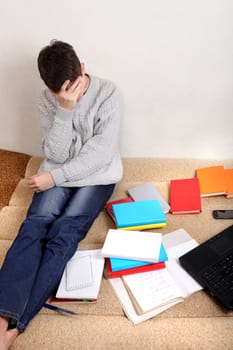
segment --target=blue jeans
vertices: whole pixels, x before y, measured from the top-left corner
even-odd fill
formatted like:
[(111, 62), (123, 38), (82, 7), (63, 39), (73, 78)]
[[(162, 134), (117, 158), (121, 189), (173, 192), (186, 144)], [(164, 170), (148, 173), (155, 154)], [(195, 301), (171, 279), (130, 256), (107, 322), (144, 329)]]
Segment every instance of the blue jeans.
[(34, 194), (32, 202), (28, 211), (27, 216), (22, 225), (16, 238), (8, 252), (4, 262), (0, 271), (0, 315), (8, 317), (12, 320), (21, 333), (23, 332), (30, 321), (39, 311), (58, 285), (67, 262), (75, 252), (78, 244), (86, 235), (92, 224), (113, 192), (114, 184), (109, 185), (101, 185), (76, 188), (55, 187), (46, 191)]

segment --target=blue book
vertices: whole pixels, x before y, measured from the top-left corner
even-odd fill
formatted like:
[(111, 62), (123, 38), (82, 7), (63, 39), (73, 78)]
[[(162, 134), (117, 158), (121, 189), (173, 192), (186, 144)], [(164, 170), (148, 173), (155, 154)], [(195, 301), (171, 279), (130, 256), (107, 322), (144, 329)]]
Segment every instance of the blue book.
[[(111, 268), (113, 272), (114, 272), (131, 268), (148, 265), (152, 264), (152, 262), (147, 262), (135, 260), (126, 259), (116, 258), (112, 258), (110, 257)], [(168, 260), (168, 257), (165, 249), (163, 245), (164, 244), (161, 244), (160, 253), (158, 262), (163, 262)]]
[(142, 200), (144, 201), (130, 202), (117, 204), (113, 204), (112, 207), (116, 223), (117, 228), (128, 229), (133, 229), (137, 230), (149, 228), (157, 227), (165, 225), (166, 221), (166, 217), (158, 200)]

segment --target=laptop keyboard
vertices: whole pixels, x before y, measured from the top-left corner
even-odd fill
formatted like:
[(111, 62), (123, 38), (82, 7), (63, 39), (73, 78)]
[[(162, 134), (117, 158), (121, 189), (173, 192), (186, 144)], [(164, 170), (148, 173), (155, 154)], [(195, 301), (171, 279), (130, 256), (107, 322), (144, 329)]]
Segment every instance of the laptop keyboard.
[(201, 276), (219, 295), (224, 296), (225, 296), (232, 293), (233, 295), (233, 253), (225, 257), (213, 265), (212, 265), (202, 272)]

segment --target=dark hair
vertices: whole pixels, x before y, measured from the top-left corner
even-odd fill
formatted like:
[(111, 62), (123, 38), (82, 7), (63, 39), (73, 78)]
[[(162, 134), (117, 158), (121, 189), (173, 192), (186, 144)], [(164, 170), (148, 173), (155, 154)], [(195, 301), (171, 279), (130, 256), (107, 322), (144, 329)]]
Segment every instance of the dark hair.
[(79, 59), (76, 54), (72, 46), (69, 44), (61, 41), (53, 40), (50, 44), (42, 49), (39, 54), (38, 59), (38, 67), (41, 77), (44, 82), (49, 88), (55, 92), (58, 92), (65, 80), (73, 81), (82, 74), (81, 69), (81, 65)]

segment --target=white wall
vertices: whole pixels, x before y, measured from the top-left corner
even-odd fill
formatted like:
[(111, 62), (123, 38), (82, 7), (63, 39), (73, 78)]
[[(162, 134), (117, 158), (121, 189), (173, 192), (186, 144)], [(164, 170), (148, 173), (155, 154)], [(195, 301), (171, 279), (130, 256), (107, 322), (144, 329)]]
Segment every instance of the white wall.
[(122, 156), (217, 158), (233, 158), (233, 19), (233, 0), (97, 0), (66, 0), (32, 0), (6, 1), (0, 0), (0, 40), (1, 44), (0, 57), (0, 116), (1, 120), (0, 147), (32, 154), (40, 154), (40, 136), (38, 115), (35, 102), (42, 86), (37, 69), (36, 61), (39, 50), (49, 43), (50, 39), (55, 38), (69, 42), (75, 47), (88, 72), (115, 81), (121, 89), (124, 103), (121, 138)]

